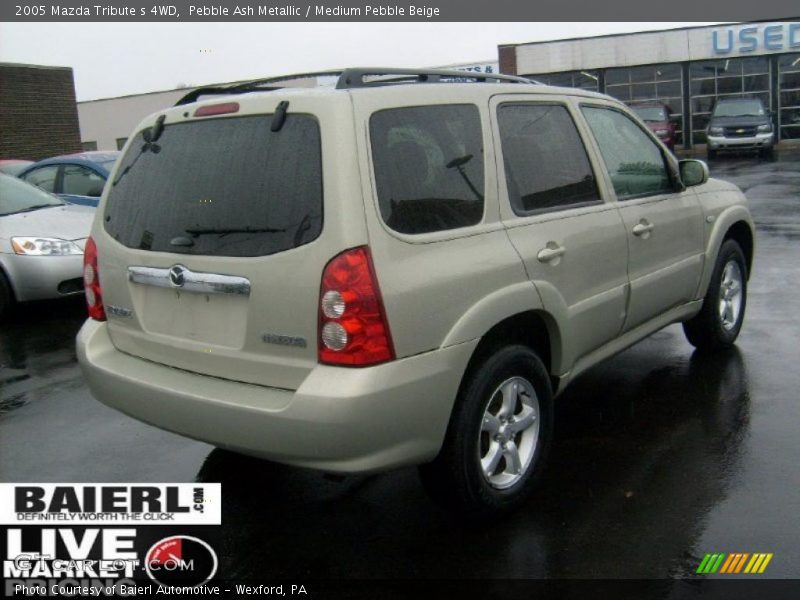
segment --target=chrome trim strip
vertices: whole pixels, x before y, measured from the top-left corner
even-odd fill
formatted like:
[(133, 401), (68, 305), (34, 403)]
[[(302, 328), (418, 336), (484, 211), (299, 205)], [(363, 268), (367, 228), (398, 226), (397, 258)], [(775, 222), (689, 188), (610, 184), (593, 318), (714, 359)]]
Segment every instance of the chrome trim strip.
[[(251, 288), (250, 281), (243, 277), (201, 272), (194, 272), (181, 265), (176, 265), (169, 268), (158, 268), (139, 266), (128, 266), (128, 281), (139, 284), (205, 294), (228, 294), (249, 296)], [(174, 277), (177, 272), (178, 277)]]

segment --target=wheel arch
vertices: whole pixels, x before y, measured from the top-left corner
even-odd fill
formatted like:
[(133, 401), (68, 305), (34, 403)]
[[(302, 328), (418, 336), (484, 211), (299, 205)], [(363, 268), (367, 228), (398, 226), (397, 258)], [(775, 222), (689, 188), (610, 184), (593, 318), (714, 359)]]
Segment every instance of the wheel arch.
[(444, 347), (473, 340), (480, 339), (477, 351), (489, 344), (496, 345), (503, 340), (522, 342), (540, 352), (540, 358), (552, 374), (560, 369), (562, 360), (562, 339), (557, 319), (545, 309), (537, 288), (531, 281), (525, 280), (502, 288), (482, 298), (467, 310), (449, 331), (442, 343)]
[(550, 376), (554, 391), (558, 386), (558, 381), (554, 374), (554, 364), (559, 364), (561, 348), (561, 337), (557, 324), (550, 314), (542, 310), (527, 310), (509, 316), (501, 320), (488, 329), (481, 337), (469, 360), (465, 373), (465, 377), (476, 368), (489, 356), (502, 347), (514, 344), (519, 344), (531, 348), (541, 360)]
[(740, 220), (732, 224), (726, 231), (722, 240), (722, 243), (730, 239), (736, 241), (742, 250), (745, 256), (747, 271), (747, 278), (749, 279), (751, 271), (754, 254), (754, 237), (753, 232), (750, 226), (747, 222)]
[(714, 228), (709, 235), (706, 245), (706, 258), (703, 272), (696, 295), (696, 299), (702, 299), (707, 291), (721, 246), (727, 239), (733, 239), (739, 244), (746, 258), (747, 274), (748, 279), (751, 273), (755, 250), (755, 240), (754, 225), (749, 212), (744, 205), (737, 205), (729, 208), (723, 212), (717, 217)]

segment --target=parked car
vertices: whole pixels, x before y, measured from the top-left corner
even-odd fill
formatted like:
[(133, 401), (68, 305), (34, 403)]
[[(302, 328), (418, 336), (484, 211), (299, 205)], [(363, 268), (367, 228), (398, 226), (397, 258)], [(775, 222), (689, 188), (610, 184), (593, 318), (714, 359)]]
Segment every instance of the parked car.
[(96, 207), (110, 171), (120, 154), (118, 151), (90, 151), (46, 159), (29, 166), (19, 174), (20, 178), (48, 192), (54, 193), (71, 203)]
[(258, 91), (264, 80), (235, 88), (202, 90), (141, 122), (102, 199), (85, 252), (85, 278), (89, 316), (77, 339), (78, 358), (93, 395), (104, 403), (145, 422), (231, 450), (289, 464), (342, 473), (372, 472), (418, 464), (424, 485), (435, 498), (472, 516), (516, 507), (527, 498), (543, 468), (553, 432), (553, 398), (581, 372), (672, 323), (683, 322), (688, 340), (704, 353), (732, 345), (742, 327), (755, 230), (744, 196), (736, 186), (711, 179), (703, 161), (675, 159), (622, 103), (594, 92), (537, 85), (522, 78), (475, 73), (467, 83), (464, 72), (346, 69), (334, 89)]
[(774, 152), (775, 133), (771, 114), (764, 106), (760, 98), (734, 98), (718, 100), (714, 108), (707, 129), (707, 155), (710, 160), (715, 157), (719, 151), (731, 151), (754, 150), (762, 155), (770, 155)]
[(677, 117), (673, 115), (671, 109), (665, 104), (658, 102), (649, 102), (630, 105), (633, 110), (645, 123), (650, 130), (673, 152), (676, 143), (677, 121)]
[(0, 317), (16, 302), (55, 298), (83, 293), (83, 249), (90, 230), (95, 211), (87, 207), (71, 205), (55, 196), (12, 176), (0, 173)]
[(33, 161), (13, 159), (4, 159), (0, 161), (0, 173), (4, 173), (10, 175), (17, 176), (20, 172), (33, 163)]

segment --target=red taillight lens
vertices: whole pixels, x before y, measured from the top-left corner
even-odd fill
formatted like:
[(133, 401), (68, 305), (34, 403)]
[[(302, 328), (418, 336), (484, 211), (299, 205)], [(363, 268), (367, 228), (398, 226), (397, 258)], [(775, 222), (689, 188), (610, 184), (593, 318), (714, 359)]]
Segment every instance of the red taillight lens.
[(98, 261), (96, 244), (90, 236), (87, 240), (84, 250), (84, 268), (83, 272), (84, 286), (89, 316), (93, 319), (100, 321), (105, 321), (106, 317), (99, 278)]
[(395, 356), (389, 328), (368, 247), (364, 246), (345, 251), (330, 261), (324, 270), (320, 295), (319, 318), (319, 359), (321, 363), (346, 366), (366, 366), (393, 360)]

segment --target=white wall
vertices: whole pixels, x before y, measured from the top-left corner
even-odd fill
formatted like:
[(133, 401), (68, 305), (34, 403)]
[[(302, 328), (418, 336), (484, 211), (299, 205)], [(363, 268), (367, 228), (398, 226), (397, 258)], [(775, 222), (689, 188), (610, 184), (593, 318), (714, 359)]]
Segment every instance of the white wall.
[(190, 91), (190, 89), (168, 91), (83, 102), (78, 103), (78, 115), (82, 142), (96, 141), (98, 150), (117, 150), (117, 138), (128, 137), (146, 116), (174, 105), (177, 100)]

